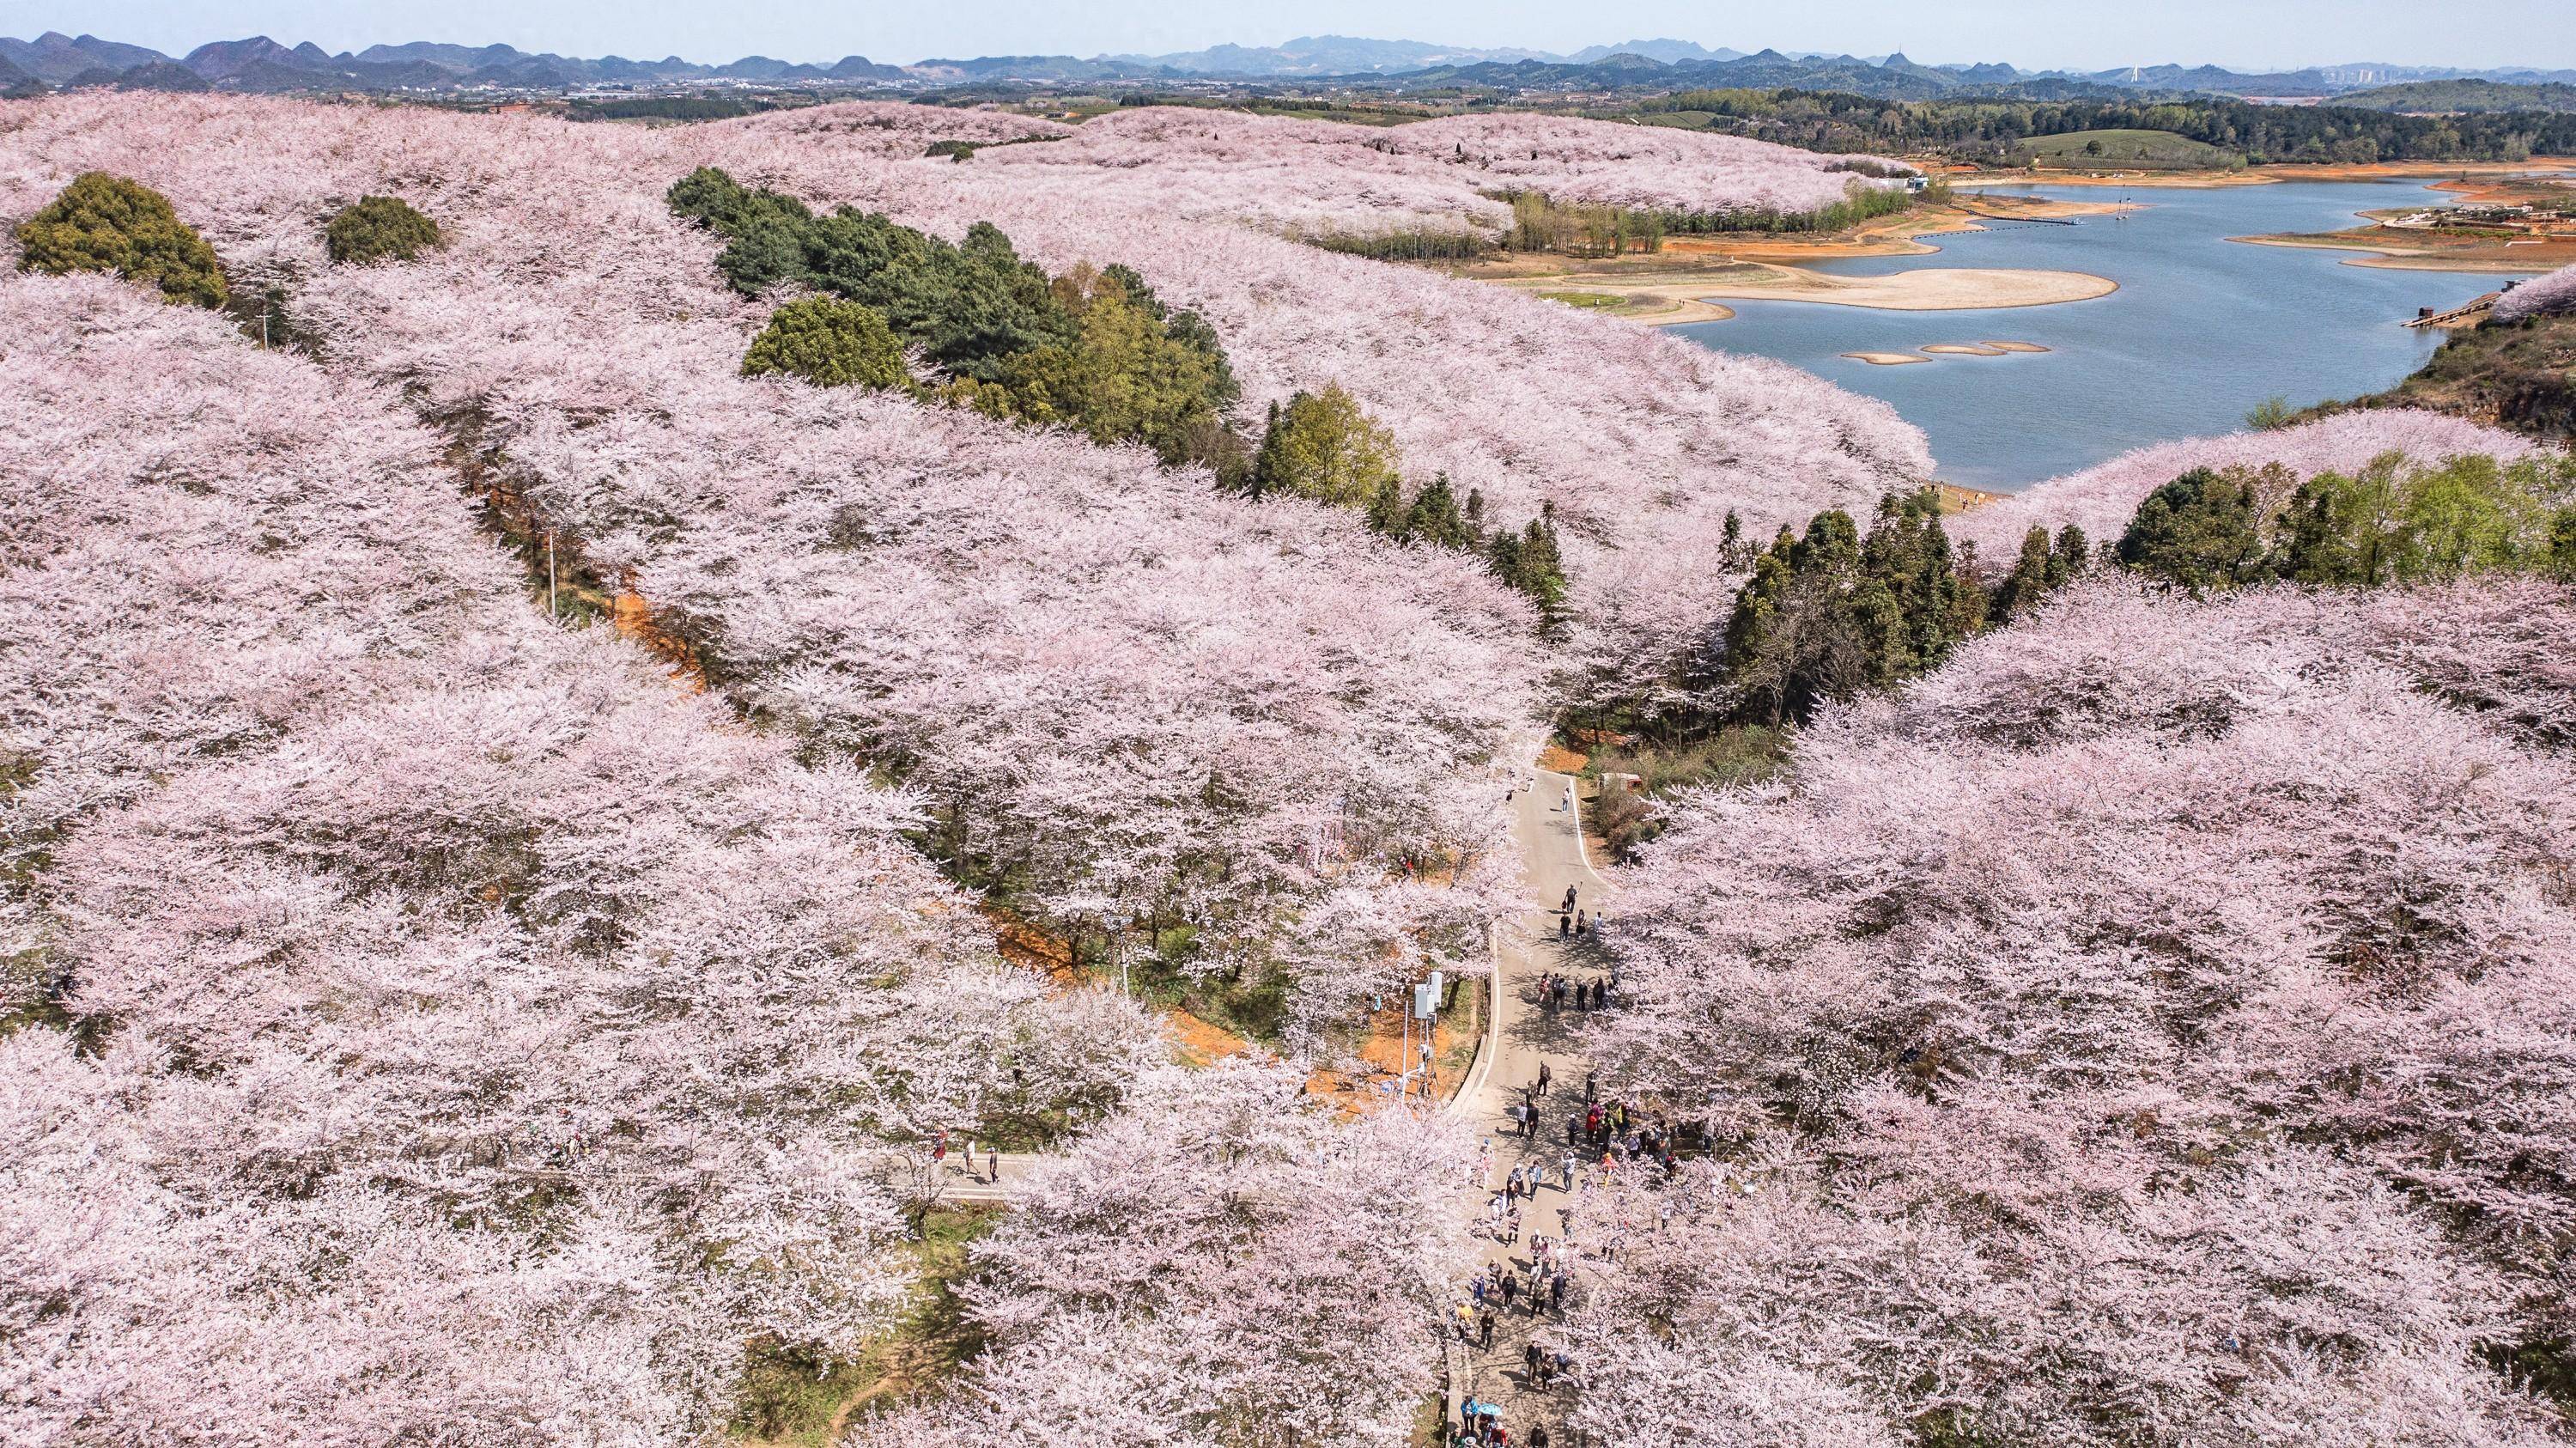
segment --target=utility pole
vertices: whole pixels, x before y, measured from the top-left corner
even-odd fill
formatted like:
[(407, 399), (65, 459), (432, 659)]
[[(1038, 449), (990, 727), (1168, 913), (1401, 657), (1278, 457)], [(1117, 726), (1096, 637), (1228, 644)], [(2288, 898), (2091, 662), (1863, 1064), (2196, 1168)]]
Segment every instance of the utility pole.
[(1396, 1069), (1396, 1100), (1411, 1100), (1414, 1093), (1414, 1001), (1406, 1000), (1404, 1007), (1404, 1025), (1400, 1026), (1404, 1034), (1404, 1043), (1396, 1047), (1396, 1062), (1402, 1062)]

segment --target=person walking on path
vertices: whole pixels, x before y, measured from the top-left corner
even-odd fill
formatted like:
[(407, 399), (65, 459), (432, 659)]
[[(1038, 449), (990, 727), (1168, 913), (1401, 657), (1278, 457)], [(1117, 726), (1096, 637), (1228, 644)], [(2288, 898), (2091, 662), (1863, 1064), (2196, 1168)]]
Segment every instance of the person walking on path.
[(1495, 1314), (1491, 1306), (1480, 1312), (1479, 1323), (1482, 1349), (1488, 1351), (1492, 1349), (1495, 1320)]
[(986, 1152), (989, 1178), (992, 1183), (999, 1184), (999, 1169), (998, 1146), (988, 1142)]
[(1551, 1083), (1552, 1075), (1550, 1065), (1543, 1059), (1540, 1064), (1537, 1079), (1537, 1095), (1543, 1097), (1547, 1092)]

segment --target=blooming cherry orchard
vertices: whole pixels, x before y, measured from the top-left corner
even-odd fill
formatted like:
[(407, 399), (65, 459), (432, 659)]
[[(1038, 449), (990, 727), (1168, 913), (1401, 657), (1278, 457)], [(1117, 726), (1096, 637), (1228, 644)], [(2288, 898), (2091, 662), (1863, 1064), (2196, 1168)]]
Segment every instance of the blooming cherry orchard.
[(2492, 307), (2492, 316), (2497, 321), (2513, 323), (2545, 316), (2576, 312), (2576, 266), (2569, 266), (2522, 283), (2499, 297)]
[(1703, 213), (1744, 210), (1813, 211), (1842, 202), (1852, 188), (1889, 185), (1886, 181), (1863, 180), (1844, 168), (1859, 160), (1900, 170), (1911, 169), (1882, 158), (1841, 157), (1707, 132), (1524, 113), (1449, 116), (1390, 129), (1393, 143), (1409, 152), (1447, 158), (1465, 169), (1486, 189), (1538, 191), (1559, 202), (1587, 202), (1666, 212)]
[(929, 1127), (1098, 1115), (1161, 1049), (1150, 1020), (1114, 997), (1062, 995), (992, 960), (975, 917), (899, 837), (915, 807), (843, 766), (805, 767), (621, 640), (549, 627), (504, 556), (475, 531), (437, 445), (390, 393), (244, 342), (223, 319), (100, 277), (0, 280), (0, 462), (12, 494), (0, 555), (0, 724), (12, 773), (0, 812), (11, 1029), (0, 1058), (0, 1427), (11, 1442), (698, 1441), (724, 1413), (750, 1341), (851, 1352), (903, 1302), (900, 1201), (880, 1181), (890, 1149)]
[[(491, 127), (406, 111), (375, 118), (303, 108), (214, 109), (174, 136), (120, 130), (113, 162), (159, 173), (235, 254), (268, 255), (294, 280), (295, 314), (336, 360), (410, 387), (425, 410), (473, 429), (506, 478), (610, 577), (629, 581), (702, 653), (714, 682), (742, 709), (800, 730), (812, 747), (886, 766), (922, 792), (931, 845), (980, 877), (1019, 881), (1022, 902), (1067, 934), (1098, 933), (1109, 917), (1198, 927), (1189, 967), (1318, 984), (1298, 1019), (1333, 1019), (1427, 948), (1452, 965), (1481, 954), (1480, 920), (1499, 898), (1494, 768), (1536, 713), (1530, 613), (1473, 560), (1398, 548), (1335, 510), (1290, 499), (1255, 505), (1217, 493), (1203, 473), (1159, 468), (1150, 455), (879, 395), (738, 376), (735, 364), (762, 312), (723, 288), (709, 236), (668, 213), (660, 194), (689, 165), (658, 146), (640, 162), (614, 131), (550, 127), (498, 148)], [(454, 240), (434, 258), (407, 267), (333, 268), (312, 263), (306, 217), (340, 189), (382, 191), (424, 168), (445, 179), (422, 200)], [(1335, 924), (1330, 945), (1347, 948), (1361, 920), (1378, 928), (1371, 954), (1319, 956), (1314, 910), (1373, 881), (1385, 892)], [(1454, 865), (1464, 889), (1449, 900), (1406, 889), (1409, 869)], [(230, 139), (258, 129), (263, 166), (245, 175)], [(105, 136), (62, 135), (91, 165)], [(312, 167), (275, 164), (309, 147)]]
[[(2576, 596), (2528, 578), (2374, 596), (2264, 589), (2202, 604), (2111, 579), (2076, 586), (2028, 622), (1977, 641), (1903, 693), (1827, 713), (1797, 739), (1786, 783), (1686, 796), (1627, 883), (1617, 936), (1625, 1004), (1592, 1034), (1606, 1076), (1711, 1122), (1722, 1160), (1595, 1215), (1665, 1223), (1597, 1273), (1575, 1336), (1594, 1371), (1574, 1420), (1613, 1441), (1680, 1442), (1676, 1410), (1761, 1442), (1783, 1414), (1821, 1414), (1866, 1442), (1936, 1423), (1963, 1439), (2081, 1443), (2566, 1441), (2566, 1423), (2523, 1393), (2558, 1372), (2571, 1321), (2565, 1246), (2576, 1220), (2576, 774), (2565, 726), (2576, 669)], [(1668, 1397), (1675, 1372), (1701, 1383), (1684, 1404)]]
[[(1419, 270), (1329, 253), (1242, 227), (1208, 224), (1187, 174), (1156, 163), (1092, 170), (1073, 194), (1040, 183), (1069, 141), (979, 152), (971, 164), (880, 167), (835, 149), (833, 136), (799, 111), (697, 128), (689, 135), (738, 177), (823, 202), (858, 204), (951, 238), (979, 219), (995, 221), (1027, 255), (1057, 269), (1111, 255), (1137, 268), (1166, 300), (1213, 323), (1245, 388), (1247, 422), (1264, 403), (1338, 384), (1394, 433), (1408, 474), (1447, 473), (1458, 496), (1481, 491), (1490, 518), (1514, 524), (1553, 504), (1571, 581), (1574, 619), (1556, 658), (1566, 691), (1617, 695), (1645, 688), (1725, 610), (1723, 523), (1729, 511), (1756, 538), (1832, 506), (1865, 511), (1885, 492), (1917, 486), (1933, 469), (1922, 435), (1886, 407), (1770, 359), (1725, 355), (1629, 322)], [(1342, 169), (1296, 159), (1276, 164), (1314, 167), (1305, 186), (1351, 197)], [(1120, 144), (1181, 124), (1153, 111)], [(1232, 138), (1257, 118), (1213, 116), (1207, 125)]]
[(1126, 1111), (1044, 1170), (997, 1233), (974, 1247), (969, 1309), (992, 1342), (957, 1393), (859, 1426), (853, 1448), (965, 1448), (1002, 1441), (1227, 1445), (1407, 1444), (1421, 1398), (1435, 1389), (1448, 1266), (1462, 1248), (1453, 1200), (1466, 1140), (1455, 1124), (1393, 1108), (1349, 1123), (1305, 1094), (1301, 1070), (1239, 1059), (1200, 1071), (1164, 1070), (1140, 1080)]
[[(1154, 212), (1146, 194), (1075, 213), (1012, 181), (1026, 169), (885, 159), (904, 130), (868, 107), (800, 112), (773, 128), (728, 125), (652, 131), (243, 100), (123, 97), (39, 102), (7, 139), (0, 206), (24, 214), (81, 168), (133, 171), (170, 194), (242, 276), (283, 282), (291, 314), (333, 361), (394, 383), (491, 454), (502, 476), (611, 578), (630, 581), (694, 644), (737, 705), (896, 770), (927, 798), (933, 846), (985, 873), (1026, 880), (1025, 901), (1070, 934), (1115, 917), (1198, 926), (1187, 968), (1277, 974), (1299, 989), (1299, 1020), (1330, 1019), (1419, 959), (1462, 964), (1480, 938), (1460, 925), (1500, 900), (1492, 768), (1538, 713), (1537, 677), (1554, 667), (1583, 687), (1636, 687), (1715, 615), (1720, 524), (1738, 509), (1757, 527), (1863, 499), (1928, 468), (1919, 436), (1884, 410), (1780, 365), (1732, 358), (1534, 300)], [(734, 375), (763, 311), (726, 292), (711, 265), (715, 242), (661, 204), (668, 182), (708, 161), (823, 202), (858, 201), (950, 235), (990, 217), (1050, 266), (1125, 259), (1171, 300), (1209, 316), (1248, 386), (1246, 406), (1340, 379), (1395, 431), (1410, 470), (1445, 469), (1506, 525), (1554, 503), (1576, 592), (1573, 636), (1552, 652), (1530, 638), (1527, 607), (1468, 560), (1389, 545), (1352, 516), (1289, 499), (1249, 505), (1143, 455), (907, 402)], [(321, 258), (317, 219), (357, 194), (403, 194), (440, 222), (450, 245), (408, 266), (334, 269)], [(1439, 898), (1406, 887), (1406, 865), (1457, 865), (1466, 891)], [(1371, 922), (1375, 951), (1352, 961), (1358, 923)]]
[[(1813, 211), (1843, 202), (1852, 186), (1884, 185), (1831, 169), (1841, 158), (1762, 142), (1669, 128), (1525, 114), (1459, 116), (1379, 128), (1196, 108), (1139, 106), (1059, 131), (1060, 143), (1001, 147), (975, 155), (972, 167), (1001, 172), (1013, 188), (1084, 203), (1106, 190), (1130, 202), (1152, 196), (1188, 219), (1237, 221), (1292, 234), (1361, 237), (1399, 231), (1453, 231), (1495, 239), (1510, 225), (1511, 211), (1493, 195), (1533, 191), (1565, 204), (1594, 203), (1667, 213), (1708, 213), (1738, 210)], [(856, 126), (917, 107), (860, 103), (821, 109)], [(743, 130), (815, 132), (814, 113), (800, 111), (742, 126)]]

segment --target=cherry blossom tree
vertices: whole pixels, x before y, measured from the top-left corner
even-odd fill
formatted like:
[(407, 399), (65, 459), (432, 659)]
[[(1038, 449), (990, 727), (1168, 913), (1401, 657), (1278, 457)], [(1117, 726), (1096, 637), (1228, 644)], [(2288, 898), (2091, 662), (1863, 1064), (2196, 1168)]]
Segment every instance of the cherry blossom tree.
[(2514, 323), (2576, 310), (2576, 266), (2570, 266), (2521, 283), (2499, 297), (2492, 307), (2492, 316), (2498, 322)]

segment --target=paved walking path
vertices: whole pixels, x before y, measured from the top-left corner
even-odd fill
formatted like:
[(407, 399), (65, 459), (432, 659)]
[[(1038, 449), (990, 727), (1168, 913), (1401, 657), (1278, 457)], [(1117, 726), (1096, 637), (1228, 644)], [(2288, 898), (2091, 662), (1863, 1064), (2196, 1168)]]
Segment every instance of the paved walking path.
[[(970, 1168), (959, 1154), (953, 1151), (937, 1169), (941, 1187), (939, 1199), (942, 1204), (1000, 1204), (1014, 1198), (1031, 1165), (1041, 1159), (1041, 1153), (1005, 1152), (992, 1159), (979, 1149)], [(988, 1168), (988, 1162), (998, 1161), (998, 1173)]]
[[(1608, 885), (1593, 869), (1582, 840), (1579, 809), (1570, 804), (1571, 776), (1533, 768), (1514, 794), (1514, 831), (1522, 852), (1526, 908), (1497, 931), (1496, 1036), (1489, 1066), (1448, 1107), (1481, 1130), (1493, 1153), (1488, 1179), (1467, 1189), (1478, 1221), (1513, 1166), (1544, 1165), (1548, 1180), (1535, 1199), (1523, 1199), (1521, 1234), (1516, 1244), (1477, 1237), (1480, 1264), (1490, 1271), (1514, 1271), (1527, 1283), (1532, 1236), (1560, 1236), (1557, 1209), (1570, 1203), (1563, 1176), (1565, 1116), (1581, 1109), (1588, 1063), (1576, 1054), (1567, 1021), (1580, 1016), (1570, 1005), (1563, 1017), (1542, 1008), (1533, 997), (1537, 979), (1553, 969), (1585, 983), (1608, 972), (1586, 939), (1559, 936), (1560, 904), (1569, 885), (1577, 891), (1577, 909), (1591, 915), (1611, 899)], [(1499, 1311), (1492, 1349), (1452, 1343), (1448, 1409), (1452, 1424), (1464, 1397), (1495, 1403), (1515, 1443), (1527, 1442), (1530, 1427), (1544, 1423), (1555, 1433), (1563, 1387), (1542, 1395), (1525, 1380), (1524, 1346), (1535, 1335), (1544, 1347), (1552, 1344), (1553, 1314), (1532, 1316), (1524, 1295), (1510, 1312)], [(1542, 1061), (1550, 1070), (1552, 1085), (1539, 1102), (1542, 1123), (1534, 1141), (1521, 1140), (1506, 1112), (1535, 1081)]]

